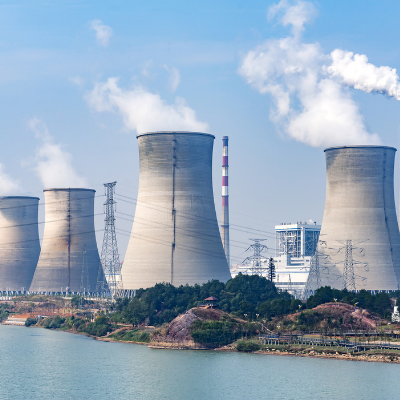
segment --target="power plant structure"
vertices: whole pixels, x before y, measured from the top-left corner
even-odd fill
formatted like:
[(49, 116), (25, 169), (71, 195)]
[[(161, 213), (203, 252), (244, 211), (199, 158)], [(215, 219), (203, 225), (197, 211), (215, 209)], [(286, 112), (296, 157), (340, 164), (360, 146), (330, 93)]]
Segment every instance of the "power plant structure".
[(40, 251), (40, 245), (38, 227), (38, 210), (39, 198), (35, 197), (17, 196), (5, 196), (0, 198), (0, 291), (17, 292), (21, 292), (28, 291), (34, 274), (39, 257)]
[(30, 292), (51, 293), (86, 293), (95, 292), (100, 263), (100, 259), (96, 242), (94, 223), (94, 202), (95, 190), (89, 189), (67, 188), (59, 189), (45, 189), (45, 225), (41, 251), (36, 270), (30, 288)]
[(295, 223), (283, 223), (275, 226), (276, 240), (276, 254), (275, 258), (276, 272), (276, 287), (282, 290), (286, 290), (297, 297), (301, 296), (306, 285), (318, 243), (321, 226), (317, 225), (315, 221), (300, 221)]
[(228, 159), (228, 136), (223, 136), (222, 140), (223, 142), (223, 154), (222, 177), (222, 209), (221, 232), (221, 237), (226, 257), (229, 266), (230, 268), (230, 255), (229, 232), (229, 203), (228, 180), (228, 166), (229, 168)]
[(327, 178), (325, 207), (318, 246), (320, 285), (339, 289), (358, 290), (364, 289), (373, 293), (381, 291), (389, 292), (399, 289), (400, 269), (400, 236), (395, 207), (394, 192), (394, 174), (395, 148), (383, 146), (344, 146), (325, 149)]
[(213, 279), (225, 282), (231, 278), (220, 235), (215, 208), (212, 183), (212, 158), (214, 135), (195, 132), (152, 132), (138, 135), (140, 172), (137, 203), (131, 235), (121, 273), (124, 291), (150, 287), (162, 282), (170, 283), (175, 286), (201, 284)]

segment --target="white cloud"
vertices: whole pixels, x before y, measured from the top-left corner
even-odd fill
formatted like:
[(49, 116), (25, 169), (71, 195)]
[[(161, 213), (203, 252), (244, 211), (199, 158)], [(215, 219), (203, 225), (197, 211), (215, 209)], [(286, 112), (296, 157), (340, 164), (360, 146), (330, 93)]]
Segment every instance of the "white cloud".
[(168, 73), (169, 75), (169, 87), (171, 91), (171, 92), (175, 92), (177, 89), (180, 83), (180, 74), (178, 69), (174, 67), (170, 68), (166, 65), (164, 65), (164, 67)]
[(113, 29), (108, 26), (103, 24), (101, 20), (96, 19), (96, 20), (91, 21), (91, 29), (95, 31), (96, 33), (96, 37), (98, 44), (104, 47), (107, 47), (110, 39), (113, 34)]
[(21, 192), (21, 189), (19, 183), (8, 175), (4, 170), (4, 165), (0, 163), (0, 195), (2, 196), (11, 195), (15, 195)]
[(290, 25), (292, 28), (292, 33), (296, 36), (300, 34), (304, 29), (305, 23), (309, 22), (317, 15), (317, 11), (312, 2), (297, 0), (292, 6), (290, 1), (286, 0), (282, 0), (276, 4), (271, 6), (268, 11), (268, 19), (270, 20), (275, 17), (279, 16), (278, 21), (284, 26)]
[(145, 62), (142, 67), (141, 74), (145, 77), (149, 77), (153, 68), (153, 60), (150, 59)]
[(49, 132), (46, 125), (38, 118), (33, 118), (28, 124), (31, 130), (35, 133), (35, 137), (41, 142), (41, 146), (37, 149), (35, 162), (36, 164), (34, 170), (40, 178), (43, 184), (44, 188), (84, 188), (88, 186), (86, 179), (78, 175), (72, 165), (72, 157), (68, 152), (63, 149), (61, 144), (54, 143), (53, 138)]
[(152, 93), (140, 86), (133, 87), (132, 89), (124, 89), (118, 86), (118, 78), (110, 78), (105, 82), (96, 84), (93, 90), (86, 95), (86, 99), (89, 105), (95, 110), (99, 112), (118, 112), (122, 117), (125, 125), (129, 130), (134, 130), (138, 133), (163, 130), (179, 131), (208, 131), (209, 127), (207, 123), (198, 121), (194, 110), (187, 105), (184, 99), (177, 97), (174, 104), (168, 104), (157, 94)]
[(327, 74), (327, 66), (331, 61), (331, 57), (323, 53), (318, 43), (303, 43), (300, 34), (303, 27), (315, 14), (315, 9), (310, 2), (297, 1), (294, 5), (288, 1), (284, 0), (270, 8), (269, 17), (281, 15), (280, 22), (284, 25), (292, 25), (292, 36), (275, 40), (269, 40), (248, 53), (244, 58), (240, 67), (239, 72), (249, 84), (261, 93), (270, 93), (274, 102), (274, 107), (271, 111), (270, 117), (282, 130), (295, 139), (313, 146), (327, 146), (357, 144), (380, 144), (378, 135), (369, 133), (365, 125), (357, 104), (352, 98), (348, 89), (332, 75)]
[(70, 82), (74, 83), (75, 85), (79, 87), (83, 86), (85, 82), (84, 79), (78, 76), (74, 76), (69, 78)]

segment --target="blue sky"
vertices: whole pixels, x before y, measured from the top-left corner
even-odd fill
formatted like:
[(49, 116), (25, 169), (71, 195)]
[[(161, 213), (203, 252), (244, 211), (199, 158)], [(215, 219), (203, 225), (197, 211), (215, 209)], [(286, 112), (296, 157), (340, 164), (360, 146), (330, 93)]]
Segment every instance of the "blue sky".
[[(270, 112), (277, 107), (271, 92), (260, 93), (261, 77), (239, 71), (248, 54), (266, 41), (277, 44), (280, 39), (290, 37), (299, 45), (319, 43), (318, 54), (330, 66), (329, 54), (336, 49), (366, 55), (370, 64), (400, 69), (400, 51), (398, 47), (400, 4), (392, 1), (312, 2), (312, 16), (304, 23), (300, 38), (295, 38), (291, 25), (282, 26), (285, 13), (300, 2), (287, 2), (276, 15), (268, 20), (267, 14), (274, 1), (131, 1), (0, 1), (0, 112), (2, 145), (0, 149), (0, 191), (4, 194), (22, 193), (42, 197), (43, 186), (73, 186), (77, 179), (103, 194), (102, 183), (118, 180), (117, 193), (136, 198), (138, 177), (137, 127), (146, 127), (155, 111), (151, 108), (133, 116), (129, 107), (140, 99), (137, 88), (152, 96), (159, 107), (176, 106), (177, 96), (196, 114), (191, 126), (205, 123), (216, 137), (214, 153), (214, 187), (217, 212), (220, 216), (222, 135), (230, 137), (230, 190), (231, 220), (233, 224), (263, 231), (257, 232), (237, 227), (231, 230), (233, 262), (241, 259), (249, 237), (268, 237), (267, 246), (274, 249), (273, 228), (276, 223), (313, 219), (321, 223), (325, 196), (325, 165), (323, 149), (327, 137), (318, 137), (320, 146), (310, 145), (310, 140), (296, 141), (296, 124), (290, 125), (295, 115), (301, 115), (304, 104), (300, 88), (292, 89), (299, 81), (296, 76), (272, 75), (267, 83), (279, 82), (292, 97), (291, 111), (279, 119), (271, 119)], [(343, 80), (341, 96), (356, 107), (366, 135), (378, 134), (382, 144), (399, 147), (400, 103), (382, 89), (360, 90), (340, 70), (334, 81)], [(125, 253), (131, 222), (120, 218), (117, 222), (121, 256)], [(117, 210), (133, 216), (134, 205), (120, 201)], [(95, 220), (101, 246), (103, 219), (99, 215)], [(345, 126), (336, 141), (337, 145), (345, 144), (348, 133)], [(61, 160), (69, 176), (60, 177), (56, 163)], [(103, 90), (95, 105), (90, 100), (96, 87)], [(110, 78), (119, 78), (114, 89), (105, 86)], [(111, 100), (117, 89), (122, 93), (118, 105)], [(323, 125), (308, 133), (317, 135), (328, 127)], [(103, 198), (98, 196), (96, 208), (101, 211)], [(40, 221), (44, 220), (44, 207), (40, 207)], [(176, 123), (179, 130), (182, 122), (178, 114)], [(322, 70), (320, 66), (313, 66), (312, 72)], [(95, 26), (106, 30), (96, 34)], [(351, 116), (343, 122), (350, 125)], [(46, 168), (55, 174), (43, 173)]]

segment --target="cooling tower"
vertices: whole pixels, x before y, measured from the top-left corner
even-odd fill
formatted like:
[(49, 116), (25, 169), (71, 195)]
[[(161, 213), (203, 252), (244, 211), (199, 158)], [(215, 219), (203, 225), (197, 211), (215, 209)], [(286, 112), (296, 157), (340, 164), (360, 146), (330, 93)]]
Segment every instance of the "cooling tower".
[(82, 292), (95, 292), (97, 279), (100, 262), (95, 236), (94, 221), (94, 200), (95, 190), (87, 189), (45, 189), (45, 226), (41, 252), (30, 290), (34, 292)]
[(400, 234), (396, 216), (394, 194), (394, 170), (395, 148), (383, 146), (345, 146), (325, 149), (327, 174), (326, 201), (318, 248), (319, 253), (321, 284), (340, 289), (346, 288), (350, 290), (387, 291), (399, 289), (400, 267)]
[(150, 287), (160, 282), (169, 282), (175, 286), (199, 284), (215, 279), (225, 282), (231, 278), (218, 227), (215, 209), (212, 184), (212, 156), (214, 136), (209, 134), (189, 132), (155, 132), (138, 135), (140, 172), (137, 204), (132, 231), (121, 273), (124, 289), (136, 289)]
[(13, 291), (28, 291), (35, 271), (40, 251), (40, 246), (38, 230), (38, 204), (39, 198), (34, 197), (16, 196), (9, 196), (5, 197), (0, 197), (0, 291), (10, 290)]

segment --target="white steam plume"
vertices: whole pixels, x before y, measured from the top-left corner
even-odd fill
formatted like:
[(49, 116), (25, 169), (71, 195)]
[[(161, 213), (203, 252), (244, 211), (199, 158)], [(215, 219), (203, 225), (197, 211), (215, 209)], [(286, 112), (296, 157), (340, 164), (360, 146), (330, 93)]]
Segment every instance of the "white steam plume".
[(356, 103), (352, 98), (349, 89), (328, 68), (331, 62), (331, 57), (323, 53), (318, 43), (303, 43), (300, 34), (305, 25), (317, 13), (311, 2), (299, 1), (291, 2), (284, 0), (270, 8), (269, 18), (280, 14), (280, 22), (284, 25), (292, 25), (292, 36), (275, 40), (268, 40), (250, 52), (245, 56), (239, 69), (239, 73), (244, 77), (249, 84), (261, 93), (270, 93), (276, 106), (271, 111), (270, 117), (282, 130), (295, 139), (315, 147), (354, 144), (380, 144), (380, 139), (378, 135), (369, 133)]
[(39, 118), (34, 118), (28, 122), (30, 129), (35, 133), (35, 137), (41, 141), (41, 145), (38, 149), (36, 155), (36, 165), (34, 169), (41, 180), (45, 188), (84, 188), (88, 186), (86, 179), (79, 176), (71, 164), (72, 156), (62, 148), (62, 144), (57, 144), (53, 142), (53, 138), (50, 134), (45, 124)]
[(292, 29), (292, 33), (297, 37), (304, 29), (304, 24), (311, 21), (316, 15), (317, 11), (314, 6), (311, 2), (303, 1), (297, 1), (297, 3), (291, 6), (289, 0), (281, 0), (280, 2), (271, 6), (268, 11), (268, 20), (272, 19), (280, 14), (279, 18), (279, 22), (284, 26), (291, 25)]
[(166, 65), (164, 65), (164, 67), (169, 74), (169, 85), (171, 92), (175, 92), (177, 89), (180, 83), (180, 75), (179, 70), (175, 67), (170, 68)]
[(150, 131), (169, 130), (208, 131), (209, 127), (207, 123), (198, 121), (194, 110), (187, 105), (184, 99), (177, 97), (174, 105), (167, 104), (158, 94), (154, 94), (139, 86), (127, 90), (119, 87), (117, 78), (110, 78), (105, 82), (96, 84), (93, 90), (86, 95), (86, 99), (89, 105), (95, 110), (99, 112), (117, 112), (122, 116), (125, 126), (129, 129), (141, 133)]
[(21, 192), (21, 189), (19, 183), (10, 177), (11, 176), (4, 172), (4, 165), (0, 163), (0, 196), (13, 195), (15, 195)]
[(108, 26), (103, 24), (101, 20), (94, 20), (92, 21), (91, 22), (91, 29), (95, 31), (96, 35), (97, 42), (100, 46), (107, 47), (109, 43), (109, 41), (113, 33), (113, 29)]
[(385, 66), (378, 67), (368, 62), (367, 56), (344, 51), (336, 48), (331, 54), (332, 64), (326, 67), (326, 72), (332, 76), (338, 78), (342, 83), (357, 89), (368, 93), (373, 92), (378, 92), (395, 98), (400, 101), (400, 82), (396, 69)]

